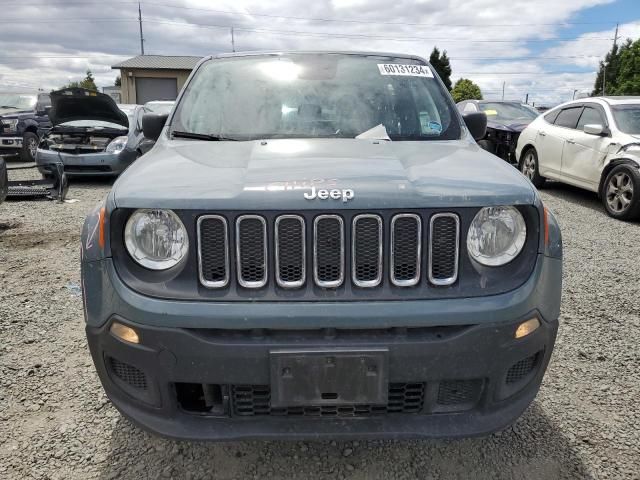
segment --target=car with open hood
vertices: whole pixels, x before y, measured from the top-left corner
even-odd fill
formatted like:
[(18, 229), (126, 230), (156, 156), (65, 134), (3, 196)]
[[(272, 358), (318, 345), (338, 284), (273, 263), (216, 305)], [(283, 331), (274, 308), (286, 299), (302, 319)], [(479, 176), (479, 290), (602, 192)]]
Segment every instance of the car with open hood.
[(492, 432), (511, 424), (535, 398), (553, 350), (558, 324), (562, 277), (562, 243), (557, 223), (530, 182), (519, 171), (475, 144), (485, 134), (486, 117), (482, 112), (461, 116), (434, 69), (421, 57), (382, 53), (334, 52), (277, 52), (210, 56), (198, 63), (170, 114), (145, 114), (142, 124), (146, 137), (158, 140), (154, 148), (119, 177), (106, 199), (86, 219), (82, 235), (82, 280), (88, 345), (103, 387), (117, 409), (138, 424), (163, 436), (204, 440), (469, 436)]
[(51, 108), (49, 112), (52, 127), (43, 138), (37, 150), (36, 162), (43, 175), (49, 175), (51, 167), (56, 161), (61, 162), (67, 175), (92, 175), (114, 176), (119, 174), (151, 148), (154, 142), (145, 141), (142, 131), (142, 117), (147, 109), (138, 105), (118, 105), (110, 96), (94, 91), (78, 88), (68, 88), (51, 93)]
[(485, 136), (478, 140), (478, 144), (484, 149), (513, 164), (517, 163), (515, 152), (520, 132), (531, 122), (539, 116), (539, 112), (534, 108), (526, 104), (510, 101), (469, 100), (457, 103), (459, 110), (463, 113), (484, 112), (487, 116), (487, 131)]

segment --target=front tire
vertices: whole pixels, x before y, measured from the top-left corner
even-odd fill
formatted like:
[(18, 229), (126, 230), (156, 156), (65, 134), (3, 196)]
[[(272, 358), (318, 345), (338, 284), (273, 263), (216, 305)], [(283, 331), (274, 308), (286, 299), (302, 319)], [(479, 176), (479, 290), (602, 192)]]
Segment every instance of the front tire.
[(522, 154), (522, 158), (520, 162), (520, 172), (524, 175), (531, 181), (536, 188), (541, 188), (547, 180), (539, 174), (539, 169), (538, 156), (536, 150), (533, 148), (529, 148)]
[(39, 137), (35, 133), (31, 132), (26, 132), (23, 137), (22, 142), (22, 147), (20, 153), (20, 157), (21, 161), (26, 162), (35, 162), (35, 159), (39, 141)]
[(619, 165), (611, 170), (605, 180), (602, 193), (602, 200), (606, 211), (612, 217), (621, 220), (632, 220), (640, 217), (640, 172), (635, 168), (628, 165)]

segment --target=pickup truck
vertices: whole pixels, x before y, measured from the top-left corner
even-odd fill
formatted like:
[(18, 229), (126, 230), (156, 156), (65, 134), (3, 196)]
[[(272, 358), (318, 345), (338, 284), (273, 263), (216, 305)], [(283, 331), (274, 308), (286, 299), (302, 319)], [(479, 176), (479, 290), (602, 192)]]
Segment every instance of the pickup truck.
[(51, 103), (49, 94), (40, 92), (28, 92), (26, 93), (0, 93), (0, 155), (6, 155), (19, 154), (22, 161), (27, 162), (35, 161), (37, 149), (41, 137), (51, 126), (48, 114)]

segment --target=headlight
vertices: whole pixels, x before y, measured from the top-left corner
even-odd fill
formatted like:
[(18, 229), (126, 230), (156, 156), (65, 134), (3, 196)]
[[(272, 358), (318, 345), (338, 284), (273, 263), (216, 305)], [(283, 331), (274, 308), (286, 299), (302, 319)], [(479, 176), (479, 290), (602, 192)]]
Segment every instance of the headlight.
[(523, 216), (516, 208), (508, 206), (500, 206), (498, 207), (489, 207), (481, 209), (471, 223), (467, 238), (467, 248), (470, 256), (479, 263), (486, 266), (502, 266), (516, 258), (524, 246), (526, 238), (526, 226)]
[(11, 119), (7, 120), (2, 121), (4, 129), (7, 132), (13, 132), (17, 131), (17, 126), (19, 122), (19, 119)]
[(108, 144), (106, 148), (106, 152), (111, 153), (118, 153), (122, 151), (125, 147), (128, 141), (128, 136), (121, 136), (114, 139)]
[(135, 261), (144, 267), (153, 270), (166, 270), (178, 264), (186, 255), (188, 251), (188, 234), (183, 224), (177, 215), (172, 210), (148, 209), (141, 209), (134, 212), (127, 222), (125, 229), (125, 242), (128, 252)]

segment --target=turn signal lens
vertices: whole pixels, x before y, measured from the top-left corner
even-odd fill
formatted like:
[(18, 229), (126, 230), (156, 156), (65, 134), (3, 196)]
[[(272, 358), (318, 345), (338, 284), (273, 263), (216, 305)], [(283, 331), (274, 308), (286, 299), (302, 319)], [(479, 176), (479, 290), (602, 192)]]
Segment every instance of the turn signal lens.
[(517, 339), (522, 338), (532, 333), (539, 328), (540, 324), (539, 320), (537, 318), (533, 318), (526, 321), (519, 325), (515, 333), (515, 338)]
[(140, 344), (138, 333), (132, 328), (124, 325), (117, 322), (115, 322), (110, 326), (110, 331), (113, 335), (122, 340), (131, 343), (136, 344)]

